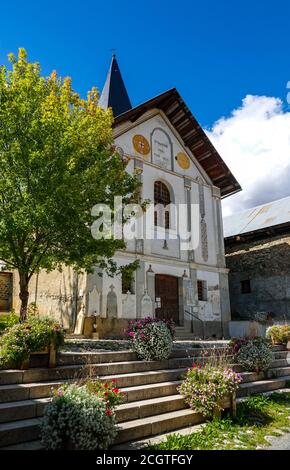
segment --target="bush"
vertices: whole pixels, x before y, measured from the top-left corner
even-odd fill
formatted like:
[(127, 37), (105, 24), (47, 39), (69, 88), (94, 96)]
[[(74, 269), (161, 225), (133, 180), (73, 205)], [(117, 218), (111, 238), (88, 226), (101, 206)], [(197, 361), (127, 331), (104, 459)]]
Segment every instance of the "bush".
[(97, 381), (93, 382), (91, 381), (86, 384), (80, 385), (73, 384), (59, 388), (54, 394), (52, 400), (48, 405), (45, 410), (44, 418), (41, 425), (42, 437), (42, 443), (47, 450), (71, 449), (80, 450), (88, 450), (107, 449), (113, 441), (117, 433), (116, 419), (115, 415), (114, 408), (121, 400), (121, 395), (113, 382), (105, 384)]
[(20, 366), (23, 361), (29, 358), (30, 353), (41, 351), (48, 347), (53, 340), (58, 348), (64, 341), (64, 331), (59, 324), (55, 322), (52, 318), (46, 317), (40, 318), (32, 316), (29, 316), (26, 322), (16, 324), (6, 330), (0, 338), (0, 366), (3, 367), (13, 365)]
[(261, 337), (257, 337), (257, 338), (246, 340), (241, 344), (235, 356), (236, 361), (247, 371), (253, 371), (258, 372), (266, 370), (270, 365), (274, 358), (271, 348), (268, 341)]
[(270, 339), (271, 340), (273, 344), (287, 344), (287, 343), (290, 339), (290, 326), (288, 325), (274, 325), (266, 329), (266, 338)]
[(9, 314), (1, 315), (0, 316), (0, 334), (6, 330), (8, 328), (18, 323), (19, 323), (19, 316), (13, 311), (12, 310)]
[(127, 332), (128, 340), (133, 351), (135, 351), (139, 358), (146, 360), (159, 360), (166, 359), (170, 356), (173, 344), (174, 329), (172, 323), (161, 320), (148, 317), (142, 320), (132, 321), (130, 323)]
[(209, 417), (213, 415), (215, 411), (223, 410), (221, 401), (229, 395), (234, 393), (236, 391), (241, 380), (240, 374), (236, 373), (230, 368), (215, 367), (207, 364), (203, 367), (194, 365), (194, 367), (188, 370), (185, 379), (179, 388), (179, 392), (183, 395), (186, 403), (194, 410), (201, 413), (205, 416)]

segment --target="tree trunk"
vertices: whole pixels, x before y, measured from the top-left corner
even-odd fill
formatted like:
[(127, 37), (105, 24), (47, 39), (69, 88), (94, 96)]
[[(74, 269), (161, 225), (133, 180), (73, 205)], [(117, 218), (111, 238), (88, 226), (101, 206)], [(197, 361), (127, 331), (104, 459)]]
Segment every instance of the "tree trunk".
[(20, 315), (20, 319), (22, 322), (26, 320), (27, 315), (27, 311), (29, 295), (28, 287), (29, 281), (28, 277), (26, 273), (19, 273), (20, 278), (19, 283), (20, 287), (20, 291), (19, 295), (21, 302)]

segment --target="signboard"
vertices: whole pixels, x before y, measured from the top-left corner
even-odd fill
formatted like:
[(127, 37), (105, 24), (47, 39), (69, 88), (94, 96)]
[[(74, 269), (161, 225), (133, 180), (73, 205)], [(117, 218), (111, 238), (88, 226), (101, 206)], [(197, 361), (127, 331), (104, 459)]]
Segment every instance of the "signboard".
[(172, 144), (171, 140), (169, 136), (163, 129), (159, 128), (155, 128), (151, 135), (152, 160), (152, 162), (161, 167), (172, 171), (173, 153)]

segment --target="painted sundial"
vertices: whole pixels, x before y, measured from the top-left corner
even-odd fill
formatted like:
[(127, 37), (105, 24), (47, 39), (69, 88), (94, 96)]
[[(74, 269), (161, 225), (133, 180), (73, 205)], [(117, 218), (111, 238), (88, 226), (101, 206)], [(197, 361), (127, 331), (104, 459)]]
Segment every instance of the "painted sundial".
[(183, 152), (179, 152), (176, 156), (176, 159), (179, 166), (184, 170), (189, 169), (190, 165), (190, 160), (188, 156), (184, 153)]
[(148, 141), (143, 135), (137, 134), (135, 135), (134, 135), (132, 140), (135, 151), (141, 154), (142, 155), (148, 155), (150, 151), (150, 145)]

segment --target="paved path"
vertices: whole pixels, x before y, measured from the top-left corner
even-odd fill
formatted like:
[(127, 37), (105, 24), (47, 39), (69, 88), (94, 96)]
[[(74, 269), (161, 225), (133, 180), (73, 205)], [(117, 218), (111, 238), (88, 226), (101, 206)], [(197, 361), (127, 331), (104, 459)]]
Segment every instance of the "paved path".
[(271, 443), (271, 445), (265, 449), (268, 450), (290, 450), (290, 433), (287, 433), (279, 437), (273, 437), (268, 439)]

